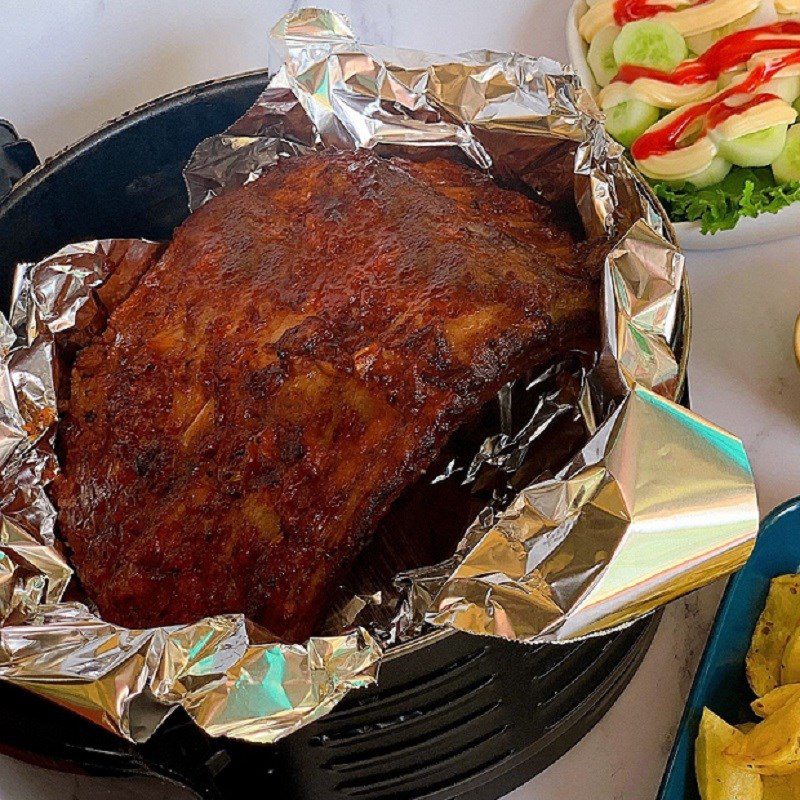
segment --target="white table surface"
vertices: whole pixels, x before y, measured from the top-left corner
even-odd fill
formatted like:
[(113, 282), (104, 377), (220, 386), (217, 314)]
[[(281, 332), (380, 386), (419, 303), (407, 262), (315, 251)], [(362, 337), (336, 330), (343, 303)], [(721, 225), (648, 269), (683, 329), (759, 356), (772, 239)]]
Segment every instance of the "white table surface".
[[(282, 13), (299, 5), (281, 0), (39, 0), (0, 0), (0, 117), (8, 117), (45, 157), (125, 110), (164, 93), (209, 78), (269, 65), (266, 32)], [(695, 313), (690, 373), (693, 408), (744, 439), (755, 470), (763, 513), (800, 491), (800, 376), (792, 358), (791, 328), (800, 304), (800, 238), (748, 249), (687, 255)], [(718, 584), (669, 607), (647, 659), (617, 704), (586, 738), (555, 765), (509, 796), (509, 800), (644, 800), (653, 799), (721, 588)], [(570, 0), (329, 0), (326, 5), (345, 11), (364, 40), (449, 52), (485, 47), (567, 58), (562, 24)], [(122, 781), (100, 781), (37, 770), (0, 757), (0, 799), (5, 800), (86, 800), (90, 798), (145, 798)], [(155, 785), (146, 797), (178, 799), (175, 791)]]

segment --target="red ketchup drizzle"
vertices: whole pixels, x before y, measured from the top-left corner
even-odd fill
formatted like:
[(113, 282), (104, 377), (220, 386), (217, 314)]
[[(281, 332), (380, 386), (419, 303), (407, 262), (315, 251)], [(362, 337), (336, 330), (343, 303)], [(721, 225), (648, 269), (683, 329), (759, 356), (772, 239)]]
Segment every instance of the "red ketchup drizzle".
[(673, 72), (669, 73), (646, 67), (631, 65), (622, 65), (614, 80), (628, 84), (639, 78), (650, 78), (675, 85), (698, 84), (718, 79), (721, 73), (748, 61), (755, 53), (767, 50), (792, 49), (800, 49), (800, 41), (781, 37), (788, 35), (800, 36), (800, 21), (785, 21), (732, 33), (715, 43), (704, 53), (695, 59), (682, 62)]
[(647, 131), (634, 142), (631, 151), (635, 159), (640, 160), (670, 152), (678, 147), (681, 139), (691, 126), (701, 121), (700, 137), (726, 119), (775, 98), (773, 94), (761, 93), (743, 103), (731, 103), (725, 102), (734, 95), (751, 94), (774, 77), (781, 70), (788, 66), (800, 63), (800, 41), (783, 38), (787, 34), (800, 35), (800, 21), (786, 21), (733, 33), (723, 38), (696, 59), (683, 62), (671, 73), (630, 65), (623, 65), (615, 79), (628, 83), (642, 76), (677, 85), (717, 81), (721, 73), (747, 62), (755, 53), (767, 50), (792, 49), (794, 52), (755, 67), (744, 80), (705, 102), (697, 103), (680, 114), (670, 123)]
[[(665, 4), (651, 3), (646, 0), (617, 0), (614, 4), (614, 18), (617, 24), (621, 26), (629, 22), (652, 17), (660, 13), (670, 13), (680, 9), (673, 5)], [(698, 0), (686, 7), (693, 7), (709, 2), (709, 0)]]

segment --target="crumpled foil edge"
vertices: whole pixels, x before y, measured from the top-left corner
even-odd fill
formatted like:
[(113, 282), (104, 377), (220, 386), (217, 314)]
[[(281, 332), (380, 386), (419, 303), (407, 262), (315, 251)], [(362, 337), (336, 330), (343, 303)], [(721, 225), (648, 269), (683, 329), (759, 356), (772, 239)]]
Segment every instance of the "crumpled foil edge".
[(375, 682), (382, 647), (364, 628), (357, 628), (338, 636), (314, 637), (303, 645), (259, 641), (259, 632), (240, 615), (220, 615), (190, 625), (132, 631), (104, 621), (83, 603), (60, 601), (73, 573), (53, 536), (56, 512), (44, 489), (57, 470), (53, 446), (56, 412), (55, 336), (74, 330), (81, 314), (98, 306), (97, 291), (123, 259), (148, 261), (163, 246), (139, 240), (100, 240), (71, 245), (32, 267), (24, 265), (11, 316), (14, 328), (0, 316), (2, 442), (0, 480), (2, 486), (0, 564), (0, 677), (68, 706), (93, 721), (136, 742), (148, 738), (174, 707), (183, 707), (208, 733), (270, 743), (327, 713), (349, 690)]

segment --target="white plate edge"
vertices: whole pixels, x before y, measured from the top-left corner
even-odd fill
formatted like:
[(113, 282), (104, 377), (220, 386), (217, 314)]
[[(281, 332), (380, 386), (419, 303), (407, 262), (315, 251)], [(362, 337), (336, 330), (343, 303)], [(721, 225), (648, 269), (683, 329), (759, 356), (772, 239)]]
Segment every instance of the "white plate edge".
[[(680, 244), (683, 249), (713, 251), (756, 245), (800, 235), (800, 201), (773, 214), (763, 214), (756, 218), (740, 219), (735, 228), (711, 234), (701, 234), (699, 222), (681, 222), (673, 223)], [(571, 65), (584, 85), (594, 97), (599, 89), (586, 59), (587, 48), (578, 30), (578, 21), (588, 8), (587, 0), (574, 0), (567, 15), (566, 32), (567, 48)]]

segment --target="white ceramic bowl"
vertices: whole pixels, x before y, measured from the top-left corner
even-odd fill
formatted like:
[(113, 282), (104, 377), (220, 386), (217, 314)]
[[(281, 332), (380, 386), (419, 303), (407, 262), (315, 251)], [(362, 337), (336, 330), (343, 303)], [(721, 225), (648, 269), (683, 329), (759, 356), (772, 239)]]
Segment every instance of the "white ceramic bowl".
[[(756, 218), (746, 218), (739, 221), (734, 229), (705, 235), (700, 232), (700, 224), (696, 222), (676, 222), (674, 227), (682, 248), (688, 250), (719, 250), (763, 243), (800, 235), (800, 203), (796, 203), (773, 214), (763, 214)], [(570, 60), (575, 71), (584, 85), (594, 95), (599, 89), (586, 59), (587, 47), (578, 31), (578, 21), (588, 8), (586, 0), (574, 0), (567, 18), (566, 36)]]

